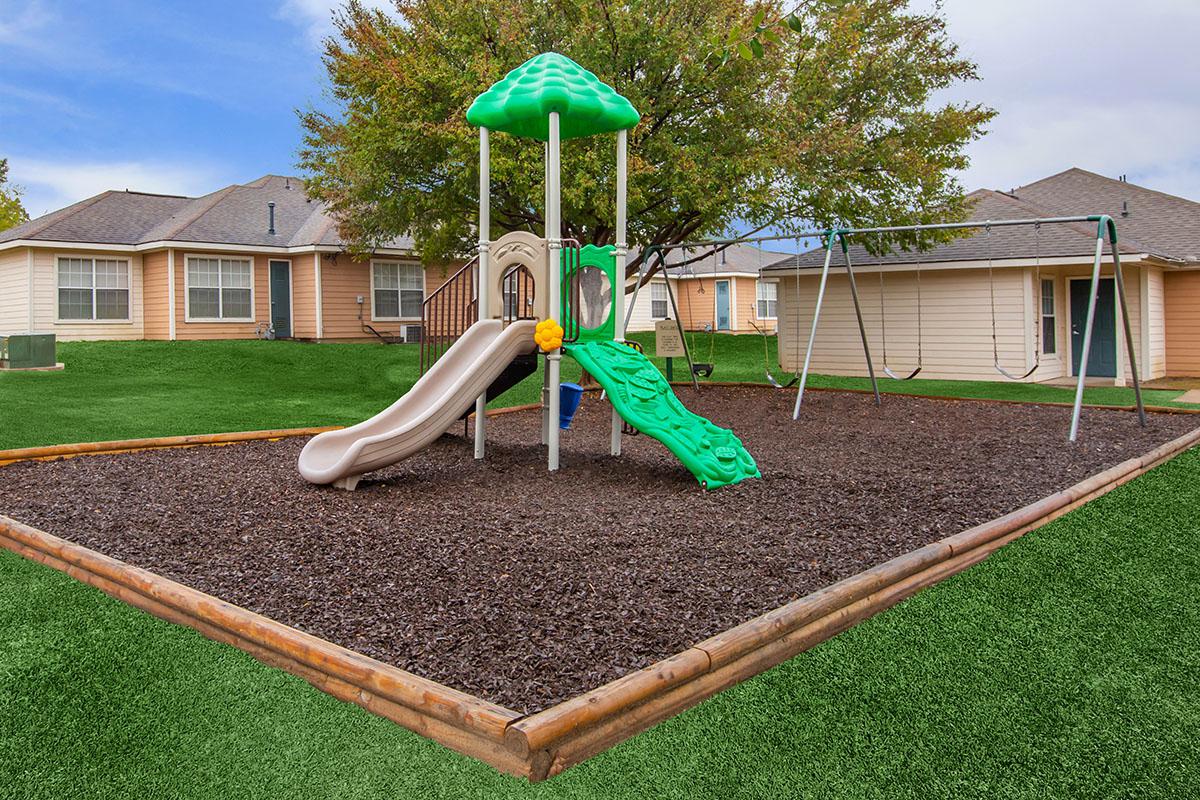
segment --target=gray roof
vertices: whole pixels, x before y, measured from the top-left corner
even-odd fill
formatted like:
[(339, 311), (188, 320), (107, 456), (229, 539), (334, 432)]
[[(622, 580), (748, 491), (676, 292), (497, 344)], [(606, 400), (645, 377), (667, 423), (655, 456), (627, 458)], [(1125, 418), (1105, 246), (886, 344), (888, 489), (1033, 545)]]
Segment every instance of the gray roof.
[[(968, 195), (972, 207), (967, 219), (974, 221), (1083, 215), (1107, 212), (1116, 220), (1120, 253), (1145, 253), (1170, 261), (1200, 264), (1200, 204), (1074, 168), (1006, 193), (980, 189)], [(922, 252), (892, 252), (881, 259), (851, 239), (851, 263), (892, 265), (996, 259), (1068, 257), (1093, 257), (1097, 230), (1092, 223), (1041, 225), (1040, 236), (1033, 226), (996, 227), (989, 234), (982, 229)], [(799, 255), (800, 268), (821, 267), (825, 250), (818, 248)], [(769, 265), (771, 270), (795, 269), (798, 257), (791, 255)], [(1122, 217), (1123, 203), (1128, 203), (1129, 217)], [(835, 265), (842, 259), (835, 255)]]
[[(666, 251), (667, 272), (672, 276), (678, 278), (701, 277), (721, 273), (735, 273), (749, 275), (758, 275), (759, 271), (785, 257), (787, 253), (767, 250), (747, 244), (733, 244), (714, 254), (711, 247), (693, 249), (676, 248)], [(698, 257), (699, 260), (680, 266), (672, 266)], [(638, 253), (634, 250), (631, 257)]]
[[(256, 246), (301, 247), (317, 245), (342, 246), (335, 220), (326, 213), (323, 203), (308, 199), (301, 178), (268, 175), (244, 185), (232, 185), (207, 195), (194, 198), (125, 191), (109, 191), (30, 221), (0, 233), (0, 243), (20, 239), (105, 244), (135, 245), (160, 241)], [(383, 246), (389, 249), (412, 250), (412, 238), (399, 237)], [(268, 202), (275, 202), (275, 235), (270, 234)]]

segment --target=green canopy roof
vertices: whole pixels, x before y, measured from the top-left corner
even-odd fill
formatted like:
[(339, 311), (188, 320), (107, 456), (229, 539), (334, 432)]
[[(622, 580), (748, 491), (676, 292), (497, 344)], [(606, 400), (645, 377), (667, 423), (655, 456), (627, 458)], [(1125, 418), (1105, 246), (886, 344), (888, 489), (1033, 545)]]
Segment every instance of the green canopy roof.
[(564, 140), (632, 128), (641, 118), (627, 99), (569, 58), (555, 52), (547, 52), (531, 58), (475, 99), (467, 112), (467, 121), (473, 125), (547, 142), (550, 111), (560, 114), (560, 138)]

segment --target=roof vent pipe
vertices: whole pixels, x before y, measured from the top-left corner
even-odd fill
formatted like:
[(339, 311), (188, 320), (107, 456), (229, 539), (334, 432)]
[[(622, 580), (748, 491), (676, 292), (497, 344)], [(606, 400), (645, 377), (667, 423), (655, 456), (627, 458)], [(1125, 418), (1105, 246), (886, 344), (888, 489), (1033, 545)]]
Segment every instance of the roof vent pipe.
[(1121, 216), (1124, 218), (1129, 218), (1130, 214), (1127, 201), (1123, 201)]
[(275, 203), (272, 201), (268, 202), (269, 214), (269, 226), (268, 233), (273, 236), (276, 235), (275, 224)]

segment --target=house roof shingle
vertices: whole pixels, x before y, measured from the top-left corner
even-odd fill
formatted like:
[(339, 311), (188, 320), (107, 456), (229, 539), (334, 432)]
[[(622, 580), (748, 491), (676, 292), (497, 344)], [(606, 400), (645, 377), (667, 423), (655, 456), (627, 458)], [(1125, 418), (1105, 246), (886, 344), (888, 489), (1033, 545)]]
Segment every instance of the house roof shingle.
[[(666, 252), (667, 271), (672, 277), (687, 278), (732, 273), (751, 275), (756, 275), (763, 269), (788, 255), (787, 253), (762, 249), (748, 244), (732, 244), (714, 256), (711, 248), (695, 249), (674, 248)], [(679, 263), (700, 256), (699, 260), (679, 267)], [(631, 252), (631, 257), (638, 253), (636, 249)]]
[[(60, 241), (102, 244), (134, 245), (163, 241), (251, 246), (302, 247), (317, 245), (342, 246), (334, 219), (326, 213), (324, 205), (307, 197), (302, 179), (268, 174), (248, 184), (231, 186), (197, 198), (148, 194), (129, 191), (108, 191), (0, 233), (0, 243), (18, 240)], [(409, 237), (399, 237), (383, 246), (388, 249), (411, 250), (414, 242)], [(269, 234), (268, 202), (275, 202), (275, 235)]]
[[(974, 221), (1026, 218), (1042, 218), (1107, 213), (1116, 220), (1120, 253), (1145, 253), (1172, 261), (1200, 264), (1200, 204), (1074, 168), (1006, 193), (981, 189), (967, 195), (973, 204), (968, 219)], [(923, 252), (892, 252), (880, 258), (851, 240), (850, 256), (853, 264), (888, 265), (986, 260), (990, 256), (994, 259), (1073, 257), (1093, 256), (1097, 231), (1090, 223), (1041, 225), (1040, 236), (1034, 226), (996, 227), (989, 234), (983, 229)], [(776, 261), (767, 269), (776, 271), (800, 268), (820, 267), (825, 259), (823, 247)], [(1121, 217), (1122, 203), (1129, 202), (1130, 217)]]

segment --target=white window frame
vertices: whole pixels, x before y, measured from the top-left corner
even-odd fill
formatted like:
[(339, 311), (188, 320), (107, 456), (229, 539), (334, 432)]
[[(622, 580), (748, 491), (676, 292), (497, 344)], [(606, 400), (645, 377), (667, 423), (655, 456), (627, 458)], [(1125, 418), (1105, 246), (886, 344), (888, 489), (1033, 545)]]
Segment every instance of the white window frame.
[[(183, 266), (184, 278), (184, 287), (185, 323), (218, 323), (241, 324), (256, 322), (256, 259), (254, 255), (246, 254), (198, 253), (185, 253)], [(250, 267), (250, 302), (251, 316), (246, 318), (215, 317), (196, 317), (191, 314), (190, 301), (190, 292), (189, 263), (192, 259), (249, 261)], [(218, 298), (220, 298), (220, 281), (218, 277)]]
[[(1037, 296), (1038, 310), (1038, 323), (1040, 327), (1038, 333), (1039, 347), (1041, 351), (1040, 355), (1058, 356), (1059, 338), (1057, 326), (1057, 305), (1058, 299), (1057, 294), (1057, 282), (1052, 278), (1041, 278)], [(1046, 351), (1045, 322), (1046, 318), (1052, 320), (1051, 328), (1054, 333), (1054, 350)], [(1050, 314), (1045, 313), (1045, 304), (1044, 290), (1046, 282), (1050, 284), (1051, 294), (1052, 310)]]
[[(779, 281), (773, 280), (756, 279), (755, 304), (755, 311), (756, 319), (763, 320), (778, 320), (779, 287)], [(770, 285), (774, 287), (776, 296), (773, 302), (776, 302), (776, 315), (765, 315), (759, 314), (759, 303), (762, 302), (768, 303), (767, 309), (771, 300), (759, 297), (759, 285)]]
[[(54, 299), (56, 324), (71, 325), (112, 325), (129, 324), (133, 322), (134, 301), (133, 288), (133, 275), (131, 261), (128, 257), (99, 254), (54, 253), (53, 266), (55, 288)], [(59, 264), (60, 259), (88, 260), (93, 262), (92, 310), (93, 319), (62, 318), (59, 294), (60, 288), (76, 288), (74, 287), (60, 287)], [(114, 261), (121, 262), (125, 265), (129, 297), (127, 317), (121, 319), (96, 319), (95, 282), (95, 260)]]
[[(422, 319), (420, 314), (408, 317), (402, 316), (386, 317), (378, 316), (376, 312), (376, 301), (375, 268), (376, 264), (398, 264), (416, 267), (420, 271), (421, 279), (421, 289), (422, 305), (427, 297), (427, 285), (425, 267), (418, 261), (402, 258), (380, 258), (370, 260), (370, 275), (371, 321), (390, 322), (416, 322)], [(402, 299), (398, 303), (398, 309), (402, 309)]]
[[(650, 318), (653, 320), (661, 320), (670, 318), (670, 306), (669, 289), (665, 281), (654, 281), (650, 283)], [(665, 304), (666, 312), (663, 316), (657, 316), (654, 312), (654, 305), (657, 301)], [(654, 296), (654, 291), (656, 287), (662, 287), (664, 295), (663, 300), (656, 300)]]

